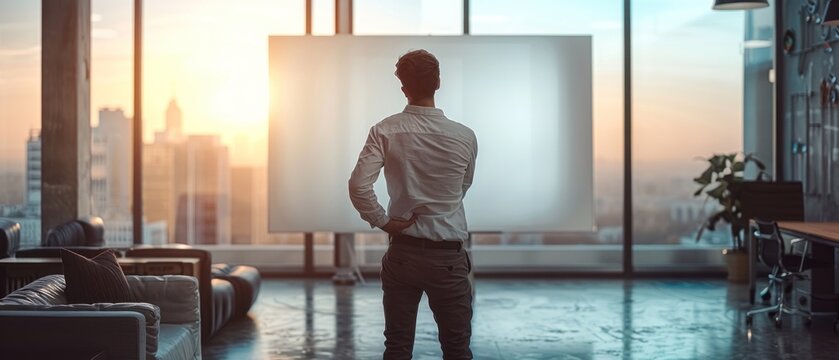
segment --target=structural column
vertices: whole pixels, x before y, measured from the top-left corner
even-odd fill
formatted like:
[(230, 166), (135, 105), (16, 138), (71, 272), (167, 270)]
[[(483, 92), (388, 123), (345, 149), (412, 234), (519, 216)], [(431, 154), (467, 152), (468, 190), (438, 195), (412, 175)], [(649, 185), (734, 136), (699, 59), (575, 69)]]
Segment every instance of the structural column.
[(143, 226), (143, 185), (142, 181), (143, 177), (142, 155), (143, 145), (142, 141), (143, 133), (142, 108), (142, 29), (143, 19), (142, 14), (143, 0), (134, 0), (134, 38), (133, 91), (132, 149), (132, 231), (134, 244), (142, 244)]
[(90, 215), (91, 207), (90, 175), (91, 159), (90, 151), (91, 145), (90, 112), (91, 0), (42, 0), (42, 93), (41, 108), (42, 170), (41, 219), (42, 239), (46, 239), (47, 232), (55, 226), (82, 216)]

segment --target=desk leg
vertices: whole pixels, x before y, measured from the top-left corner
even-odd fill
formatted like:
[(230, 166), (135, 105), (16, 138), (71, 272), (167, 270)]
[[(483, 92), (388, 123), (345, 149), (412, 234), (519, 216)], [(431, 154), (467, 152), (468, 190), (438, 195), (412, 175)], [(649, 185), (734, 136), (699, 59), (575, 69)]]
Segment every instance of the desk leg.
[(834, 271), (835, 271), (834, 256), (834, 250), (832, 246), (827, 245), (815, 242), (811, 242), (811, 254), (814, 266), (811, 270), (811, 292), (812, 296), (810, 310), (817, 313), (832, 313), (836, 312), (835, 303), (837, 296), (835, 292)]
[(749, 228), (747, 228), (745, 232), (747, 242), (748, 260), (748, 274), (749, 296), (749, 300), (750, 304), (754, 305), (755, 301), (756, 283), (756, 266), (755, 261), (756, 257), (755, 252), (756, 245), (753, 237)]

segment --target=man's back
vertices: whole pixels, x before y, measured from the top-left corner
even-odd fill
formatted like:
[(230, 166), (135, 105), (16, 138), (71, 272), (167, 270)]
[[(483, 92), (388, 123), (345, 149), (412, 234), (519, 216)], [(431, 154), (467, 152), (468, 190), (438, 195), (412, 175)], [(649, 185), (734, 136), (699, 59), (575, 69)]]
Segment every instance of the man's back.
[[(450, 120), (434, 104), (434, 94), (439, 87), (439, 61), (425, 50), (415, 50), (400, 57), (395, 75), (400, 78), (408, 103), (403, 112), (389, 117), (372, 127), (349, 181), (350, 198), (362, 219), (390, 234), (388, 250), (383, 257), (381, 273), (385, 319), (385, 346), (384, 359), (410, 359), (412, 354), (418, 305), (423, 293), (427, 295), (437, 325), (444, 359), (472, 359), (470, 347), (472, 307), (471, 261), (463, 246), (468, 234), (462, 199), (472, 182), (477, 151), (475, 132), (465, 126)], [(373, 186), (383, 167), (390, 198), (387, 211), (379, 204)]]
[(408, 219), (413, 215), (418, 215), (416, 223), (403, 232), (407, 235), (435, 240), (465, 240), (468, 236), (462, 199), (471, 182), (477, 150), (477, 145), (474, 132), (466, 126), (447, 119), (440, 109), (408, 105), (404, 112), (393, 115), (374, 126), (374, 132), (381, 142), (385, 158), (384, 169), (390, 200), (388, 216)]

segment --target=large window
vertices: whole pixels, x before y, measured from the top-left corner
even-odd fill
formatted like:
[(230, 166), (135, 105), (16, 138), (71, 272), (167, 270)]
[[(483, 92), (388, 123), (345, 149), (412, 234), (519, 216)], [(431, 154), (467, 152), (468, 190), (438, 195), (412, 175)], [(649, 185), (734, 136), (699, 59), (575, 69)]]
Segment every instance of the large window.
[(463, 3), (459, 1), (443, 0), (404, 0), (400, 1), (382, 0), (353, 0), (353, 33), (357, 35), (459, 35), (463, 33)]
[[(476, 249), (484, 248), (494, 253), (504, 251), (508, 254), (526, 253), (534, 251), (550, 255), (534, 263), (532, 254), (517, 258), (504, 254), (491, 257), (504, 261), (499, 266), (564, 266), (603, 270), (620, 269), (620, 253), (622, 241), (623, 101), (623, 1), (615, 0), (591, 2), (542, 0), (515, 1), (491, 0), (472, 0), (470, 7), (470, 19), (471, 35), (588, 35), (592, 36), (593, 78), (593, 116), (595, 223), (597, 227), (588, 233), (511, 233), (476, 235), (474, 239)], [(575, 245), (570, 247), (553, 245)], [(476, 253), (476, 262), (480, 261)]]
[(40, 130), (41, 108), (41, 7), (40, 1), (11, 0), (0, 2), (0, 123), (2, 130), (0, 134), (0, 217), (9, 218), (21, 224), (22, 228), (21, 247), (30, 247), (39, 245), (41, 241), (41, 216), (41, 151)]
[(632, 2), (633, 112), (633, 174), (635, 266), (639, 268), (658, 266), (683, 265), (692, 262), (702, 263), (705, 259), (645, 252), (649, 249), (667, 249), (660, 246), (678, 247), (682, 249), (721, 248), (730, 245), (730, 232), (722, 225), (715, 231), (707, 231), (696, 241), (697, 229), (717, 205), (692, 196), (697, 187), (692, 181), (708, 165), (704, 159), (716, 154), (742, 151), (743, 85), (743, 63), (742, 46), (744, 27), (744, 12), (711, 11), (708, 1), (637, 0)]
[(133, 33), (133, 1), (127, 0), (110, 1), (94, 0), (91, 4), (91, 112), (91, 213), (103, 218), (105, 226), (105, 244), (112, 247), (129, 247), (133, 242), (131, 207), (132, 191), (132, 165)]
[[(620, 270), (623, 247), (624, 55), (630, 50), (633, 61), (633, 177), (635, 262), (638, 268), (663, 267), (685, 262), (696, 265), (717, 264), (719, 256), (683, 257), (684, 253), (709, 254), (729, 244), (730, 235), (724, 227), (695, 239), (701, 221), (714, 207), (691, 195), (696, 188), (692, 181), (706, 165), (700, 158), (743, 150), (743, 67), (756, 43), (744, 44), (744, 12), (713, 12), (707, 1), (632, 0), (632, 49), (624, 49), (624, 1), (521, 0), (470, 0), (467, 26), (471, 35), (590, 35), (593, 61), (593, 131), (595, 228), (581, 233), (507, 233), (473, 234), (472, 245), (478, 267), (493, 268)], [(234, 6), (224, 0), (145, 0), (143, 18), (143, 242), (149, 244), (181, 243), (209, 247), (227, 259), (299, 269), (303, 264), (304, 234), (270, 234), (267, 225), (268, 35), (305, 35), (306, 28), (306, 0), (260, 0)], [(123, 247), (133, 243), (131, 215), (133, 84), (133, 0), (92, 0), (91, 128), (91, 198), (94, 215), (105, 217), (107, 245)], [(0, 215), (23, 223), (23, 246), (40, 244), (40, 15), (40, 1), (9, 0), (0, 2), (0, 122)], [(465, 29), (463, 1), (442, 0), (354, 0), (351, 14), (354, 35), (461, 35)], [(357, 262), (375, 267), (387, 243), (382, 233), (355, 234)], [(312, 0), (312, 36), (335, 35), (335, 0)], [(332, 267), (333, 233), (315, 233), (315, 265)]]
[[(259, 1), (233, 6), (227, 1), (148, 1), (144, 3), (143, 112), (144, 129), (143, 166), (145, 228), (159, 235), (148, 240), (152, 243), (179, 243), (193, 245), (220, 245), (219, 252), (237, 245), (270, 246), (292, 250), (294, 256), (274, 259), (279, 265), (299, 267), (302, 263), (302, 234), (269, 234), (267, 224), (267, 176), (265, 171), (267, 152), (268, 66), (268, 35), (303, 35), (305, 31), (305, 2), (301, 0)], [(317, 0), (316, 15), (319, 20), (329, 12), (322, 10), (326, 3)], [(328, 27), (315, 26), (315, 32), (328, 33)]]

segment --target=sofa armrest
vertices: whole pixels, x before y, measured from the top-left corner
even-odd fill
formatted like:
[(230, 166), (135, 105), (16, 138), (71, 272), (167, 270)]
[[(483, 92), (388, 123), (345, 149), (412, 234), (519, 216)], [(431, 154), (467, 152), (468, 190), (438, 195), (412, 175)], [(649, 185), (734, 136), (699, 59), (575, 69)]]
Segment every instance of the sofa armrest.
[(26, 350), (49, 348), (60, 349), (69, 353), (78, 352), (94, 352), (105, 351), (111, 359), (146, 359), (146, 322), (143, 314), (133, 311), (75, 311), (0, 310), (0, 347), (6, 351), (25, 354)]
[(128, 281), (133, 301), (149, 303), (158, 306), (160, 310), (160, 322), (172, 324), (187, 324), (200, 350), (201, 326), (200, 300), (197, 279), (191, 276), (175, 275), (167, 275), (165, 276), (126, 276)]
[(155, 305), (147, 303), (97, 303), (93, 304), (72, 304), (50, 305), (5, 304), (0, 304), (0, 310), (5, 311), (32, 311), (45, 313), (60, 312), (83, 312), (87, 313), (106, 312), (134, 312), (140, 314), (143, 320), (145, 339), (145, 353), (153, 356), (157, 353), (160, 328), (160, 321), (161, 317), (159, 308)]

